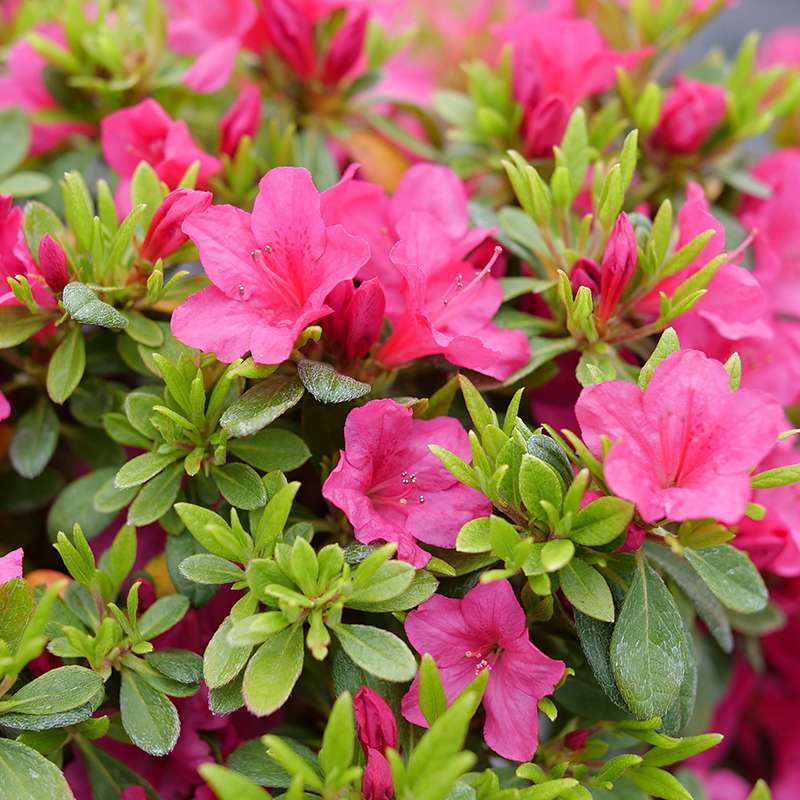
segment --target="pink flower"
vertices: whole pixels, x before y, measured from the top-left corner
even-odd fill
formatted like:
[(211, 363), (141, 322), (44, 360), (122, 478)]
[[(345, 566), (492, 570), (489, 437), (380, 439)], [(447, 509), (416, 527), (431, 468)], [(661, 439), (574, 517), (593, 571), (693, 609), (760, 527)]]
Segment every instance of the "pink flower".
[(0, 421), (7, 419), (11, 413), (11, 407), (10, 403), (4, 393), (0, 391)]
[(198, 186), (204, 187), (208, 179), (220, 170), (220, 162), (202, 150), (195, 144), (185, 122), (173, 120), (155, 100), (148, 98), (136, 105), (110, 114), (101, 122), (101, 143), (105, 160), (119, 175), (121, 179), (116, 193), (116, 201), (121, 213), (126, 213), (130, 206), (130, 181), (139, 163), (145, 161), (151, 165), (160, 179), (171, 189), (176, 188), (188, 169), (195, 161), (199, 161)]
[(696, 350), (683, 350), (668, 357), (657, 368), (645, 392), (625, 381), (606, 382), (583, 389), (575, 410), (586, 445), (597, 454), (601, 449), (600, 435), (608, 436), (613, 444), (605, 463), (605, 479), (614, 493), (636, 504), (638, 511), (647, 523), (665, 519), (676, 521), (712, 517), (725, 524), (735, 524), (743, 514), (751, 495), (750, 471), (769, 452), (784, 424), (780, 405), (762, 393), (744, 389), (733, 393), (725, 367)]
[(306, 169), (275, 168), (262, 178), (252, 214), (230, 205), (214, 205), (184, 221), (183, 230), (199, 248), (200, 260), (213, 285), (193, 295), (174, 312), (171, 323), (174, 335), (183, 343), (214, 354), (222, 361), (230, 362), (250, 351), (257, 363), (276, 364), (288, 358), (301, 331), (332, 311), (323, 301), (340, 281), (352, 279), (369, 258), (368, 244), (337, 225), (327, 226), (320, 213), (320, 198)]
[(22, 548), (18, 548), (1, 557), (0, 558), (0, 585), (17, 578), (22, 578), (22, 562), (24, 554)]
[(696, 152), (707, 140), (712, 131), (724, 121), (727, 111), (727, 100), (725, 90), (720, 86), (687, 79), (680, 75), (663, 106), (659, 123), (653, 134), (653, 141), (655, 145), (671, 153), (678, 154), (690, 154)]
[[(19, 107), (30, 116), (32, 137), (29, 155), (34, 156), (48, 152), (56, 148), (68, 137), (77, 134), (91, 135), (94, 126), (84, 122), (63, 119), (64, 115), (59, 115), (63, 121), (43, 121), (41, 112), (51, 112), (59, 107), (50, 92), (45, 81), (46, 60), (35, 51), (27, 41), (21, 39), (12, 46), (6, 56), (7, 73), (0, 77), (0, 108)], [(36, 27), (36, 32), (58, 44), (64, 44), (65, 38), (59, 26), (49, 24)]]
[(364, 800), (394, 800), (394, 791), (390, 766), (384, 755), (378, 750), (371, 748), (367, 750), (367, 762), (363, 773), (361, 790)]
[(404, 279), (402, 290), (404, 307), (401, 315), (388, 313), (394, 329), (376, 355), (376, 359), (388, 367), (396, 368), (422, 357), (440, 354), (454, 364), (474, 370), (503, 381), (529, 361), (529, 346), (527, 338), (521, 331), (497, 328), (492, 321), (502, 302), (502, 286), (490, 275), (494, 259), (480, 271), (460, 259), (443, 225), (429, 213), (416, 212), (403, 220), (400, 226), (401, 241), (392, 249), (391, 258)]
[(614, 313), (625, 289), (636, 268), (637, 260), (637, 247), (636, 236), (627, 215), (623, 213), (618, 216), (607, 243), (600, 269), (600, 304), (596, 314), (601, 321), (607, 321)]
[[(437, 594), (408, 614), (405, 623), (407, 637), (418, 653), (429, 653), (436, 662), (448, 702), (452, 701), (483, 669), (491, 670), (483, 699), (485, 713), (484, 738), (488, 746), (501, 756), (516, 761), (526, 761), (532, 758), (538, 743), (538, 701), (551, 693), (564, 675), (565, 664), (547, 657), (530, 642), (525, 615), (509, 582), (504, 580), (474, 586), (460, 601)], [(402, 715), (414, 724), (428, 727), (419, 707), (419, 675), (401, 702)]]
[(39, 268), (48, 286), (55, 294), (59, 294), (69, 281), (66, 257), (62, 246), (47, 233), (40, 239), (38, 251)]
[(228, 0), (224, 3), (195, 3), (190, 0), (168, 0), (168, 44), (171, 49), (179, 53), (199, 56), (183, 79), (187, 86), (200, 93), (209, 93), (221, 89), (227, 82), (234, 68), (236, 56), (241, 48), (241, 41), (255, 22), (257, 14), (252, 0)]
[(398, 543), (398, 557), (421, 568), (431, 557), (417, 545), (417, 541), (441, 547), (452, 548), (463, 523), (490, 512), (490, 502), (479, 493), (457, 481), (427, 447), (431, 444), (441, 445), (468, 462), (471, 458), (470, 445), (465, 431), (457, 420), (447, 417), (424, 420), (413, 419), (411, 410), (389, 399), (371, 401), (349, 413), (345, 425), (345, 450), (340, 453), (339, 463), (323, 485), (323, 496), (344, 512), (354, 529), (356, 538), (361, 542), (390, 541)]
[(235, 156), (241, 139), (245, 136), (254, 137), (258, 131), (261, 115), (261, 91), (256, 85), (251, 84), (244, 88), (237, 99), (230, 107), (223, 117), (220, 124), (220, 152), (225, 153), (231, 157)]
[(313, 76), (316, 66), (312, 22), (303, 11), (300, 5), (292, 0), (263, 0), (263, 9), (262, 16), (271, 45), (286, 63), (303, 79), (309, 79)]
[(186, 242), (188, 237), (182, 230), (182, 224), (193, 214), (202, 212), (210, 206), (212, 199), (211, 193), (186, 189), (177, 189), (167, 195), (153, 216), (140, 249), (140, 256), (146, 260), (153, 262), (170, 255)]
[(378, 341), (384, 317), (385, 299), (378, 279), (373, 278), (355, 287), (352, 281), (344, 281), (334, 288), (324, 302), (334, 311), (320, 322), (326, 339), (340, 355), (344, 363), (351, 363), (366, 356), (374, 343)]
[(783, 28), (776, 31), (765, 39), (762, 46), (759, 59), (760, 65), (765, 68), (777, 66), (800, 67), (800, 28)]

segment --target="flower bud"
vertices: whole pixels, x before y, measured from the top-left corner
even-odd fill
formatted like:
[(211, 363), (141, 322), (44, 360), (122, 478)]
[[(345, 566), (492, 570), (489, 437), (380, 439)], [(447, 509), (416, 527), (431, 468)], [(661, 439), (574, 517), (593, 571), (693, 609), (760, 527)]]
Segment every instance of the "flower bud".
[(195, 213), (203, 211), (211, 204), (212, 196), (209, 192), (186, 189), (179, 189), (168, 194), (152, 218), (140, 250), (140, 255), (143, 259), (154, 262), (171, 254), (181, 246), (188, 238), (183, 232), (181, 227), (186, 218)]
[(564, 739), (564, 743), (567, 748), (574, 751), (580, 750), (584, 747), (589, 736), (589, 731), (585, 729), (577, 729), (567, 734)]
[(385, 308), (385, 300), (383, 291), (377, 278), (372, 278), (355, 288), (352, 281), (345, 281), (337, 285), (326, 299), (326, 305), (333, 309), (333, 313), (322, 319), (320, 323), (327, 339), (347, 363), (363, 358), (378, 339), (383, 321)]
[(659, 147), (672, 153), (681, 154), (690, 154), (696, 152), (704, 143), (710, 134), (725, 118), (727, 107), (726, 92), (720, 87), (678, 77), (672, 91), (664, 104), (659, 123), (653, 135), (653, 142)]
[(40, 270), (48, 286), (54, 293), (59, 294), (69, 281), (66, 257), (62, 246), (47, 233), (40, 240), (38, 252), (38, 258)]
[(254, 137), (258, 129), (261, 115), (261, 94), (259, 88), (254, 85), (249, 85), (240, 94), (224, 115), (220, 124), (220, 152), (225, 153), (231, 157), (235, 156), (239, 143), (244, 136)]
[(569, 110), (563, 98), (558, 95), (551, 95), (545, 98), (534, 107), (525, 111), (523, 130), (526, 154), (532, 158), (552, 158), (552, 149), (561, 142), (569, 119)]
[(617, 219), (606, 246), (600, 270), (600, 305), (596, 316), (604, 322), (613, 316), (622, 295), (635, 270), (637, 262), (637, 246), (635, 233), (628, 217), (625, 213), (621, 213)]
[(576, 293), (582, 286), (586, 286), (591, 292), (593, 296), (597, 296), (600, 292), (601, 270), (595, 261), (585, 257), (580, 257), (573, 265), (569, 275), (573, 293)]
[(395, 797), (390, 766), (384, 755), (378, 750), (370, 748), (367, 753), (367, 760), (362, 779), (362, 795), (365, 800), (391, 800)]
[(285, 62), (303, 79), (310, 79), (315, 72), (315, 60), (312, 27), (299, 6), (291, 0), (264, 0), (263, 7), (264, 12), (263, 17), (271, 44)]
[(366, 31), (368, 16), (366, 9), (349, 14), (333, 38), (326, 54), (322, 70), (322, 81), (327, 85), (333, 85), (339, 82), (352, 70), (362, 53)]
[(366, 686), (362, 686), (356, 694), (353, 701), (353, 705), (358, 739), (369, 758), (371, 751), (377, 751), (380, 756), (387, 747), (397, 747), (397, 727), (395, 717), (385, 700), (373, 690)]

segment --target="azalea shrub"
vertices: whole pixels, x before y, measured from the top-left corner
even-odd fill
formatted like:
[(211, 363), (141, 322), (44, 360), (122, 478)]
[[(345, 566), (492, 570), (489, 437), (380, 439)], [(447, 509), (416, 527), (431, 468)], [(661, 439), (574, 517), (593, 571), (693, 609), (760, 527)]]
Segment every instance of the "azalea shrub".
[(726, 0), (219, 0), (9, 0), (0, 7), (0, 421), (0, 800), (763, 800), (800, 798), (800, 490), (800, 32), (790, 29), (691, 61), (684, 49), (704, 26), (726, 13)]

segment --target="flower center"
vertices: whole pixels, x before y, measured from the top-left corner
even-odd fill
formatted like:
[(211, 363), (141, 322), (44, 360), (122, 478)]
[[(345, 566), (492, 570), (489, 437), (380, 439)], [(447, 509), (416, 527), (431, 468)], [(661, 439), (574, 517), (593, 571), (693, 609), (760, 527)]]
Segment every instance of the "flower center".
[[(269, 287), (280, 297), (287, 306), (294, 307), (301, 307), (304, 303), (301, 293), (293, 281), (281, 274), (279, 267), (275, 262), (273, 247), (268, 244), (259, 249), (252, 249), (249, 254), (255, 264), (259, 266)], [(239, 285), (239, 294), (244, 299), (249, 296), (244, 285)]]
[(474, 670), (476, 676), (485, 669), (491, 671), (494, 666), (502, 654), (503, 648), (498, 644), (490, 644), (482, 647), (477, 650), (467, 650), (463, 655), (467, 658), (473, 659), (475, 663)]
[(420, 491), (416, 474), (404, 469), (401, 473), (371, 487), (368, 494), (375, 501), (388, 504), (407, 506), (411, 501), (421, 505), (425, 504), (425, 496)]

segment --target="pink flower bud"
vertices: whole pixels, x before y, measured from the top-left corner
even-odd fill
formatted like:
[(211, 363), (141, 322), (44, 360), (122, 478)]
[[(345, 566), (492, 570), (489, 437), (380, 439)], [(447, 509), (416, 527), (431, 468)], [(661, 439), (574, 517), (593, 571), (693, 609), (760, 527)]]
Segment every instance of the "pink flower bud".
[(569, 117), (569, 109), (561, 95), (550, 95), (538, 103), (532, 108), (524, 110), (523, 133), (526, 154), (533, 158), (552, 158), (552, 148), (560, 143), (563, 137)]
[(259, 88), (254, 85), (248, 85), (240, 94), (224, 115), (220, 124), (220, 152), (225, 153), (232, 157), (235, 155), (241, 139), (245, 136), (254, 137), (258, 129), (261, 115), (261, 94)]
[(564, 743), (567, 748), (576, 751), (582, 749), (586, 743), (589, 736), (589, 731), (585, 729), (577, 729), (566, 735), (564, 739)]
[(353, 705), (358, 739), (365, 753), (369, 756), (371, 751), (377, 751), (380, 756), (387, 747), (397, 747), (397, 727), (395, 717), (385, 700), (373, 690), (366, 686), (362, 686), (354, 697)]
[(635, 270), (637, 262), (636, 238), (635, 233), (627, 215), (623, 212), (618, 217), (605, 249), (600, 271), (600, 305), (596, 315), (600, 320), (606, 321), (614, 314), (620, 299)]
[(347, 363), (363, 358), (378, 339), (383, 321), (385, 308), (385, 300), (383, 291), (377, 278), (372, 278), (355, 288), (352, 281), (345, 281), (337, 285), (326, 299), (326, 305), (333, 309), (333, 313), (319, 321), (327, 339)]
[(724, 120), (727, 108), (726, 93), (721, 87), (683, 78), (679, 76), (672, 91), (664, 104), (659, 123), (653, 134), (653, 142), (659, 147), (672, 153), (681, 154), (690, 154), (696, 152), (708, 138), (709, 134)]
[(638, 550), (645, 540), (647, 533), (645, 529), (632, 523), (628, 527), (625, 539), (622, 545), (618, 548), (618, 552), (630, 552)]
[(327, 85), (334, 85), (344, 78), (355, 65), (362, 53), (366, 31), (368, 16), (366, 9), (350, 13), (333, 38), (326, 54), (322, 70), (322, 80)]
[(38, 257), (40, 270), (47, 284), (54, 293), (59, 294), (69, 281), (66, 257), (63, 249), (59, 243), (52, 238), (49, 234), (45, 234), (39, 242)]
[(384, 755), (378, 750), (370, 748), (367, 753), (367, 760), (362, 779), (362, 795), (365, 800), (392, 800), (394, 796), (394, 791), (390, 766)]
[(209, 192), (184, 189), (179, 189), (168, 194), (153, 216), (140, 250), (140, 256), (144, 259), (152, 262), (169, 255), (179, 248), (188, 238), (181, 228), (184, 221), (192, 214), (203, 211), (211, 204), (212, 196)]
[(271, 44), (285, 62), (304, 80), (313, 77), (316, 65), (315, 61), (312, 26), (298, 5), (290, 0), (263, 0), (263, 17)]
[(573, 265), (569, 275), (573, 292), (576, 293), (581, 287), (585, 286), (589, 288), (593, 296), (597, 296), (600, 292), (601, 272), (600, 268), (595, 261), (585, 257), (580, 257)]

